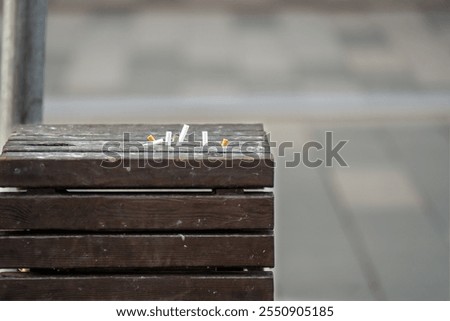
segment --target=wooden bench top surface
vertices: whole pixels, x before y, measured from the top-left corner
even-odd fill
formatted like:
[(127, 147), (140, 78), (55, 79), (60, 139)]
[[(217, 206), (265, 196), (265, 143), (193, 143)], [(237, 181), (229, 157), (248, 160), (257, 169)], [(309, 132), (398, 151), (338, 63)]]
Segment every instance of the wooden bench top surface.
[[(200, 124), (190, 125), (187, 141), (178, 145), (174, 142), (170, 147), (164, 144), (156, 145), (149, 144), (146, 139), (149, 134), (157, 138), (164, 138), (166, 131), (172, 131), (173, 135), (179, 134), (183, 124), (158, 125), (140, 124), (138, 125), (26, 125), (16, 128), (5, 145), (0, 158), (0, 187), (41, 188), (257, 188), (273, 186), (274, 165), (266, 133), (262, 124)], [(209, 143), (207, 147), (201, 147), (202, 131), (208, 131)], [(220, 144), (223, 138), (229, 139), (229, 145), (223, 148)]]

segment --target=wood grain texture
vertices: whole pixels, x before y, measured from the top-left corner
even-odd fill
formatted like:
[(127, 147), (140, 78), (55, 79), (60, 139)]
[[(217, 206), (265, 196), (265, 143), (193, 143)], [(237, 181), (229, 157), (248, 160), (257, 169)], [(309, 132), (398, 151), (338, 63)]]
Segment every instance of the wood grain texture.
[[(12, 134), (0, 158), (0, 185), (5, 187), (54, 188), (225, 188), (256, 188), (273, 186), (274, 164), (266, 135), (261, 124), (209, 124), (191, 125), (189, 133), (195, 136), (193, 141), (189, 141), (177, 146), (150, 146), (145, 140), (149, 132), (159, 137), (163, 136), (166, 130), (179, 131), (183, 125), (54, 125), (22, 126)], [(208, 130), (210, 134), (211, 146), (203, 148), (195, 137), (201, 137), (202, 130)], [(231, 144), (225, 148), (218, 145), (222, 138), (228, 138)], [(129, 133), (129, 137), (124, 141), (124, 133)]]
[[(180, 145), (142, 147), (148, 134), (161, 138), (168, 129), (175, 134), (181, 130), (182, 125), (44, 125), (19, 127), (11, 136), (0, 158), (0, 186), (26, 188), (26, 193), (0, 193), (0, 268), (26, 268), (42, 271), (55, 268), (58, 272), (0, 274), (0, 299), (13, 300), (273, 300), (273, 280), (271, 272), (262, 272), (263, 268), (274, 266), (273, 212), (274, 206), (273, 193), (243, 193), (244, 188), (273, 187), (274, 164), (266, 134), (261, 124), (210, 124), (190, 125), (190, 140)], [(116, 189), (213, 189), (213, 192), (178, 193), (174, 191), (159, 193), (76, 192), (72, 189)], [(209, 132), (210, 146), (203, 149), (198, 141), (203, 129)], [(219, 144), (222, 138), (230, 139), (230, 145), (224, 149)], [(230, 273), (225, 271), (247, 268), (253, 272)]]
[(273, 193), (251, 193), (220, 195), (213, 193), (63, 193), (47, 194), (15, 193), (0, 193), (0, 230), (57, 230), (102, 231), (165, 230), (238, 230), (273, 229), (274, 219), (273, 215), (274, 207)]
[(107, 162), (107, 158), (101, 159), (78, 158), (74, 155), (68, 155), (66, 159), (17, 158), (0, 156), (0, 186), (6, 187), (55, 188), (221, 188), (251, 188), (272, 187), (274, 174), (273, 161), (269, 160), (244, 161), (239, 159), (223, 160), (219, 159), (209, 160), (149, 160), (129, 159), (122, 162)]
[[(182, 128), (183, 124), (41, 124), (37, 125), (20, 125), (15, 127), (12, 134), (16, 136), (21, 135), (92, 135), (115, 134), (121, 134), (125, 132), (147, 133), (147, 135), (155, 132), (163, 133), (166, 131), (180, 132)], [(189, 132), (208, 131), (212, 133), (228, 133), (232, 132), (245, 133), (265, 132), (262, 124), (256, 124), (218, 123), (214, 124), (209, 123), (205, 124), (189, 124)]]
[[(59, 135), (13, 135), (9, 137), (9, 141), (13, 144), (36, 144), (42, 141), (48, 141), (54, 144), (61, 143), (62, 142), (71, 144), (74, 142), (83, 141), (83, 140), (96, 143), (104, 141), (104, 142), (113, 141), (124, 141), (124, 134), (103, 134), (101, 135), (89, 135), (85, 136), (77, 135), (67, 135), (63, 136)], [(216, 143), (220, 142), (224, 138), (229, 139), (231, 143), (235, 143), (239, 141), (252, 142), (263, 142), (266, 138), (266, 133), (263, 132), (259, 133), (229, 132), (231, 133), (209, 133), (209, 141)], [(130, 133), (126, 141), (135, 142), (145, 142), (148, 133)], [(187, 137), (184, 143), (191, 142), (201, 142), (201, 131), (199, 134), (195, 133)], [(159, 133), (152, 133), (155, 138), (165, 138), (165, 132), (161, 132)]]
[(114, 234), (110, 235), (98, 234), (90, 235), (86, 234), (66, 235), (31, 235), (27, 233), (0, 235), (0, 266), (6, 268), (16, 268), (20, 267), (35, 268), (153, 268), (180, 267), (274, 267), (274, 240), (271, 231), (264, 234), (172, 234)]
[(273, 277), (271, 272), (243, 272), (241, 273), (174, 274), (108, 275), (41, 275), (33, 273), (0, 273), (0, 300), (133, 300), (145, 300), (149, 301), (164, 300), (240, 300), (273, 300)]
[[(144, 150), (165, 153), (206, 153), (210, 154), (215, 153), (270, 153), (269, 143), (262, 141), (246, 141), (242, 143), (238, 141), (230, 141), (229, 146), (223, 147), (220, 144), (222, 137), (213, 137), (209, 136), (209, 144), (207, 148), (203, 147), (200, 141), (185, 142), (178, 145), (174, 143), (170, 146), (164, 144), (156, 145), (152, 145), (145, 141), (128, 141), (124, 142), (120, 141), (110, 144), (110, 141), (102, 140), (97, 141), (79, 140), (75, 141), (59, 140), (19, 141), (10, 141), (6, 143), (3, 149), (3, 153), (22, 152), (36, 152), (40, 153), (51, 152), (58, 153), (101, 152), (107, 145), (109, 151), (122, 152), (128, 150), (132, 151), (137, 148)], [(229, 140), (233, 139), (228, 137)]]

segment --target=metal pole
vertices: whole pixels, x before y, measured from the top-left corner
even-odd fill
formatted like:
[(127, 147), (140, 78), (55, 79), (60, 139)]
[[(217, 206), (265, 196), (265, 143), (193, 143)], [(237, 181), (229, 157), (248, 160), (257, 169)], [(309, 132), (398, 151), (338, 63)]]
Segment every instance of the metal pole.
[(0, 149), (9, 135), (13, 126), (17, 124), (42, 123), (42, 110), (44, 77), (45, 43), (47, 7), (47, 0), (4, 0), (3, 37), (2, 41), (1, 82), (0, 134)]

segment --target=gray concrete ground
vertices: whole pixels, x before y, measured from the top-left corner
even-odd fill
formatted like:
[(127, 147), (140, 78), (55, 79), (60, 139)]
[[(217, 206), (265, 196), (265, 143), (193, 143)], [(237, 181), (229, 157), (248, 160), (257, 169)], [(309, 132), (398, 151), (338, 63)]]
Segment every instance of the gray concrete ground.
[(339, 92), (361, 94), (370, 91), (420, 92), (429, 91), (437, 92), (450, 90), (450, 67), (448, 63), (450, 43), (450, 12), (433, 12), (421, 13), (413, 11), (341, 13), (290, 11), (279, 11), (254, 15), (248, 13), (212, 11), (183, 11), (145, 10), (136, 12), (113, 13), (91, 12), (57, 12), (49, 17), (46, 95), (51, 96), (174, 96), (187, 97), (207, 95), (248, 95), (308, 92)]
[[(323, 123), (319, 124), (291, 123), (269, 124), (274, 137), (281, 140), (294, 139), (296, 151), (300, 151), (303, 143), (310, 140), (324, 142), (325, 131), (332, 130), (338, 139), (350, 140), (341, 153), (350, 167), (344, 169), (339, 167), (310, 169), (303, 166), (287, 169), (278, 166), (276, 180), (277, 214), (277, 299), (332, 299), (371, 300), (376, 299), (399, 300), (433, 300), (448, 299), (449, 285), (449, 238), (448, 234), (449, 218), (449, 123), (436, 121), (421, 121), (416, 123), (350, 124)], [(277, 163), (282, 164), (284, 159), (279, 158)]]
[[(50, 13), (48, 29), (45, 121), (50, 122), (178, 122), (263, 121), (275, 141), (293, 141), (295, 147), (284, 157), (277, 156), (276, 185), (276, 299), (330, 300), (449, 300), (449, 162), (450, 50), (450, 13), (446, 11), (329, 11), (279, 10), (257, 14), (236, 10), (181, 10), (164, 8), (152, 10), (94, 10), (78, 11), (58, 10)], [(324, 142), (325, 131), (334, 131), (336, 139), (350, 140), (341, 153), (350, 166), (312, 169), (301, 166), (286, 168), (283, 163), (308, 140)], [(380, 98), (359, 112), (357, 108), (342, 114), (348, 104), (355, 104), (381, 92)], [(224, 101), (242, 96), (250, 99), (223, 105)], [(283, 97), (297, 95), (287, 109)], [(261, 103), (267, 95), (279, 97), (271, 103)], [(308, 95), (324, 98), (312, 105)], [(217, 97), (210, 100), (211, 108), (203, 101), (198, 97)], [(430, 107), (442, 107), (438, 114)], [(413, 110), (421, 116), (410, 118)], [(304, 106), (310, 106), (305, 118)]]

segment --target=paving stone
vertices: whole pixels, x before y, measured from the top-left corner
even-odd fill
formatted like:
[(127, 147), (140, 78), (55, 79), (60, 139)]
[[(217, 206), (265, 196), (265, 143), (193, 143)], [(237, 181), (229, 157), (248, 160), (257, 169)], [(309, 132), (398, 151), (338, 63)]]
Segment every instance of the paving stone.
[(366, 20), (365, 22), (360, 28), (356, 28), (353, 24), (351, 28), (341, 29), (340, 34), (340, 38), (342, 42), (345, 46), (353, 47), (376, 48), (385, 48), (389, 47), (389, 42), (385, 30), (369, 24), (368, 25)]
[(416, 124), (401, 124), (395, 127), (390, 126), (385, 133), (387, 134), (387, 146), (390, 150), (392, 155), (402, 166), (411, 178), (413, 183), (424, 197), (423, 211), (428, 220), (430, 220), (435, 229), (447, 244), (449, 239), (449, 218), (450, 212), (449, 201), (450, 187), (449, 189), (450, 177), (450, 145), (449, 140), (450, 136), (449, 125), (441, 122), (430, 122)]
[[(448, 300), (449, 269), (448, 216), (448, 144), (443, 137), (436, 134), (436, 126), (420, 128), (397, 125), (367, 128), (352, 128), (345, 134), (337, 129), (340, 135), (349, 137), (346, 159), (351, 167), (346, 169), (338, 168), (334, 169), (334, 182), (337, 196), (346, 208), (350, 216), (355, 222), (354, 226), (357, 230), (377, 273), (386, 299), (393, 300)], [(428, 205), (431, 192), (435, 209), (443, 210), (436, 216), (430, 216)], [(410, 144), (390, 146), (391, 140), (409, 140)], [(414, 170), (409, 170), (406, 164), (412, 161)], [(400, 150), (404, 157), (400, 158), (393, 150)], [(435, 161), (431, 153), (439, 151)], [(435, 219), (443, 228), (436, 229)], [(421, 173), (421, 179), (416, 179), (417, 172)], [(357, 157), (356, 150), (365, 155)], [(371, 132), (371, 140), (365, 132)], [(369, 148), (375, 150), (370, 154)], [(414, 142), (414, 136), (419, 139)], [(429, 178), (423, 177), (430, 174)]]
[(383, 210), (376, 207), (355, 210), (355, 215), (366, 239), (370, 255), (380, 276), (380, 279), (388, 300), (449, 300), (449, 263), (448, 256), (449, 250), (448, 243), (442, 242), (442, 238), (435, 232), (419, 208), (411, 207), (407, 209), (395, 209)]
[(362, 167), (360, 163), (360, 167), (354, 166), (350, 169), (337, 171), (337, 178), (339, 182), (341, 197), (344, 197), (346, 203), (358, 208), (401, 208), (417, 208), (422, 206), (423, 202), (421, 196), (408, 176), (402, 169), (393, 167), (388, 164), (380, 168)]

